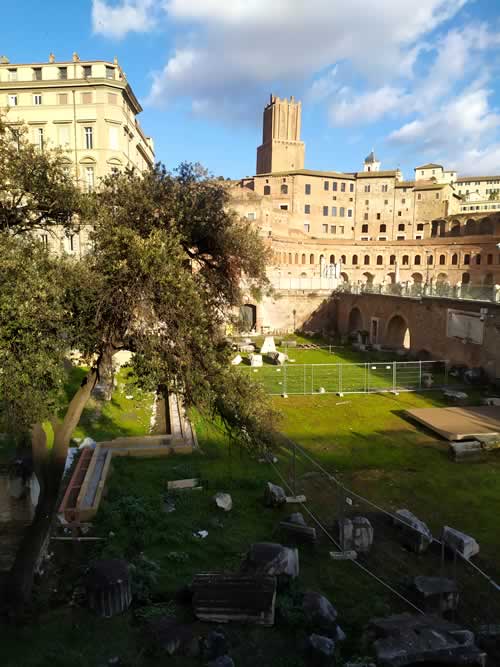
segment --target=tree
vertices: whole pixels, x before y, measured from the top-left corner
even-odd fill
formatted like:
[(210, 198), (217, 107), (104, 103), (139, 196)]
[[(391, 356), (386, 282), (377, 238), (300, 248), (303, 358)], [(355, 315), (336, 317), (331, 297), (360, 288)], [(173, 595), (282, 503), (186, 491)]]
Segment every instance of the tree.
[[(106, 374), (115, 351), (126, 348), (134, 352), (133, 365), (139, 384), (150, 389), (162, 388), (180, 393), (186, 404), (219, 416), (229, 431), (246, 445), (256, 447), (269, 445), (272, 417), (262, 394), (248, 379), (228, 366), (229, 352), (222, 330), (232, 308), (241, 301), (241, 280), (244, 275), (250, 287), (257, 288), (265, 282), (265, 250), (256, 232), (229, 210), (229, 198), (225, 184), (209, 178), (199, 166), (182, 165), (174, 175), (159, 166), (141, 175), (131, 170), (105, 179), (98, 194), (81, 196), (60, 164), (61, 154), (39, 154), (20, 135), (14, 142), (5, 125), (0, 126), (0, 160), (5, 181), (0, 194), (0, 243), (9, 250), (4, 259), (12, 263), (1, 279), (10, 297), (0, 309), (0, 355), (10, 359), (12, 366), (24, 369), (0, 386), (4, 414), (14, 416), (15, 428), (31, 428), (32, 444), (42, 488), (35, 518), (21, 546), (10, 576), (10, 598), (21, 606), (30, 599), (35, 561), (52, 517), (71, 435), (97, 382)], [(33, 240), (32, 231), (77, 224), (90, 225), (93, 250), (81, 261), (51, 256)], [(89, 372), (63, 412), (57, 415), (55, 407), (61, 387), (64, 352), (77, 348), (89, 362)], [(37, 285), (33, 298), (23, 299), (20, 283)], [(54, 442), (50, 450), (43, 423), (50, 419)], [(20, 346), (12, 332), (12, 326), (27, 332)], [(32, 182), (26, 175), (36, 162), (37, 178)], [(40, 388), (32, 402), (31, 387)]]

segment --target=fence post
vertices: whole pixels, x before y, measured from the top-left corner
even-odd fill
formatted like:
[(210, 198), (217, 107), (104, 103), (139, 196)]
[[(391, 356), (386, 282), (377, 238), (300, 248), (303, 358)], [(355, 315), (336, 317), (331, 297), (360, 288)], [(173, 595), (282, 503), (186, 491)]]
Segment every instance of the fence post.
[(446, 360), (445, 363), (445, 386), (448, 386), (448, 360)]
[(286, 396), (287, 394), (287, 367), (286, 362), (283, 367), (284, 372), (283, 385), (283, 392)]
[(419, 361), (419, 388), (421, 391), (422, 387), (422, 361)]
[(342, 380), (342, 365), (340, 362), (339, 367), (339, 394), (341, 394), (343, 393)]
[(306, 395), (306, 366), (304, 363), (303, 368), (303, 394)]
[(311, 394), (314, 394), (314, 365), (312, 364), (310, 365), (311, 371)]
[(393, 363), (393, 392), (396, 393), (397, 381), (397, 363), (395, 360)]
[(369, 368), (368, 363), (365, 363), (365, 389), (364, 387), (365, 393), (368, 393), (369, 389)]

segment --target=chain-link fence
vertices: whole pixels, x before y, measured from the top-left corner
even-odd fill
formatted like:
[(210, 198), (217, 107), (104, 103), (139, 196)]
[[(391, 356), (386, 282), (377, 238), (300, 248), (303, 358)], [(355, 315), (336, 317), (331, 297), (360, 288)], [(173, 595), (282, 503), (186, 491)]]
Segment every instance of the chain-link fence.
[(255, 368), (247, 365), (239, 367), (245, 372), (251, 372), (270, 395), (304, 395), (328, 393), (344, 394), (351, 393), (368, 393), (418, 391), (444, 388), (455, 382), (454, 378), (449, 377), (447, 361), (412, 361), (400, 362), (385, 362), (321, 364), (293, 364), (287, 363), (281, 366), (267, 365)]

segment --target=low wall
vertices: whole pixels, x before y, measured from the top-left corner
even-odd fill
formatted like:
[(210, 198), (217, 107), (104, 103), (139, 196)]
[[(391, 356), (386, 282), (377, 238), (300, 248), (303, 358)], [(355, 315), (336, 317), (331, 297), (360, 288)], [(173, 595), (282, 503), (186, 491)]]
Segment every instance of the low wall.
[[(315, 312), (323, 312), (322, 307), (331, 300), (332, 290), (275, 290), (271, 296), (266, 296), (257, 306), (257, 331), (273, 333), (288, 333), (301, 328), (307, 328), (307, 323), (312, 320)], [(328, 325), (328, 318), (323, 316), (324, 325)], [(319, 329), (323, 328), (318, 320), (315, 324)]]

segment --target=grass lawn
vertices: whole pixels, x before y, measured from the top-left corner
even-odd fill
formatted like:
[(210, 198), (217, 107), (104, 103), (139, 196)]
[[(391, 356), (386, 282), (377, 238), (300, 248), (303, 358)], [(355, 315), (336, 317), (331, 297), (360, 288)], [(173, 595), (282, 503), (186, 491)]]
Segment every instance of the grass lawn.
[[(115, 459), (106, 498), (95, 523), (95, 533), (105, 538), (98, 550), (82, 542), (76, 552), (58, 548), (59, 588), (71, 590), (83, 567), (95, 555), (122, 556), (137, 563), (141, 553), (160, 565), (159, 577), (153, 587), (155, 604), (164, 604), (199, 571), (236, 569), (251, 541), (288, 541), (277, 529), (278, 520), (301, 507), (290, 505), (281, 510), (265, 509), (261, 500), (265, 481), (280, 481), (272, 466), (260, 463), (229, 444), (215, 427), (197, 419), (197, 429), (202, 453), (157, 460)], [(331, 473), (339, 476), (345, 485), (391, 511), (405, 506), (427, 523), (437, 536), (443, 523), (472, 534), (481, 544), (481, 554), (475, 561), (500, 580), (498, 517), (500, 513), (500, 454), (491, 454), (486, 463), (456, 465), (447, 458), (447, 444), (402, 419), (401, 410), (442, 404), (439, 392), (422, 395), (414, 394), (336, 397), (332, 395), (272, 399), (284, 415), (281, 430), (302, 446)], [(291, 667), (303, 665), (300, 648), (304, 633), (297, 607), (297, 591), (318, 590), (327, 596), (338, 609), (340, 623), (349, 638), (340, 650), (344, 658), (366, 653), (359, 641), (363, 626), (372, 617), (409, 610), (403, 602), (351, 563), (332, 561), (327, 553), (334, 548), (324, 536), (315, 547), (299, 546), (301, 571), (297, 587), (278, 596), (277, 626), (272, 629), (226, 626), (233, 658), (239, 667), (254, 665)], [(3, 662), (7, 667), (68, 664), (100, 667), (113, 655), (120, 655), (126, 664), (145, 667), (159, 662), (143, 652), (142, 631), (130, 614), (110, 621), (98, 621), (84, 610), (66, 606), (50, 611), (54, 593), (47, 596), (45, 610), (31, 630), (12, 629), (2, 638)], [(373, 551), (360, 562), (406, 595), (405, 580), (408, 576), (440, 573), (439, 550), (432, 550), (423, 556), (412, 555), (400, 546), (396, 533), (368, 506), (355, 500), (351, 510), (370, 516), (376, 529)], [(473, 627), (482, 622), (494, 622), (498, 617), (498, 594), (490, 589), (464, 565), (446, 561), (444, 575), (457, 576), (462, 588), (462, 604), (457, 619)], [(338, 493), (301, 455), (296, 461), (297, 490), (306, 493), (309, 506), (331, 530), (339, 511)], [(175, 512), (163, 512), (167, 480), (200, 476), (204, 490), (177, 495)], [(291, 482), (294, 463), (287, 448), (278, 449), (278, 472)], [(232, 493), (234, 510), (226, 514), (216, 508), (211, 498), (218, 489)], [(185, 658), (168, 660), (171, 665), (194, 665), (200, 663)], [(189, 607), (175, 606), (176, 615), (191, 620)], [(201, 528), (209, 531), (206, 540), (192, 535)], [(199, 624), (200, 635), (208, 633), (207, 625)], [(60, 662), (62, 650), (68, 663)]]

